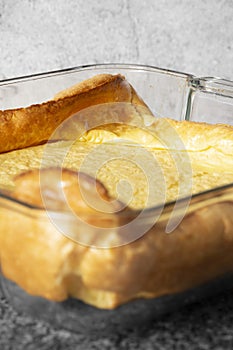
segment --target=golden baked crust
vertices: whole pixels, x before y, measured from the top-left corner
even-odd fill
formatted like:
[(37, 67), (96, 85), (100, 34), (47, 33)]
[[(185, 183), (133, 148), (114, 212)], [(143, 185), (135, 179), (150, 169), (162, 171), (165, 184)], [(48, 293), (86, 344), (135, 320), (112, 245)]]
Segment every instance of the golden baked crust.
[(166, 130), (169, 130), (167, 123), (172, 127), (179, 137), (179, 139), (184, 143), (175, 144), (175, 148), (182, 151), (182, 149), (188, 151), (195, 163), (199, 163), (201, 166), (205, 165), (208, 167), (212, 167), (232, 171), (233, 167), (233, 126), (224, 124), (216, 124), (200, 123), (188, 121), (184, 121), (180, 122), (172, 119), (156, 119), (153, 126), (159, 139), (166, 139), (167, 147), (171, 149), (174, 148), (173, 138), (169, 138), (169, 131), (166, 137)]
[[(138, 121), (139, 127), (122, 124), (110, 124), (100, 126), (89, 131), (74, 143), (72, 147), (68, 146), (68, 151), (62, 162), (62, 166), (75, 170), (80, 170), (99, 179), (106, 187), (113, 198), (120, 195), (120, 199), (134, 209), (159, 205), (165, 201), (169, 202), (191, 194), (197, 193), (233, 182), (233, 161), (232, 156), (233, 152), (232, 127), (221, 125), (209, 125), (204, 123), (178, 122), (166, 119), (154, 119), (152, 124), (146, 130), (143, 121), (143, 115), (138, 116), (136, 112), (130, 116)], [(49, 145), (49, 151), (53, 156), (46, 156), (47, 148), (43, 145), (10, 152), (0, 155), (0, 187), (11, 189), (14, 185), (13, 177), (23, 171), (41, 167), (41, 158), (46, 166), (61, 166), (60, 161), (61, 150), (67, 147), (66, 141), (60, 141)], [(122, 179), (130, 184), (130, 188), (122, 187), (120, 192), (118, 184)], [(148, 178), (153, 189), (153, 196), (148, 197)], [(195, 137), (197, 141), (197, 147), (189, 145)], [(222, 133), (222, 138), (218, 136), (217, 129)], [(130, 196), (130, 191), (132, 191), (130, 203), (128, 200)], [(124, 139), (124, 143), (116, 141)]]
[(73, 114), (87, 107), (97, 104), (115, 102), (128, 102), (136, 104), (144, 105), (143, 101), (139, 98), (131, 85), (127, 82), (123, 76), (119, 75), (101, 74), (89, 79), (61, 92), (52, 100), (41, 104), (37, 104), (24, 108), (0, 111), (0, 121), (1, 125), (0, 132), (0, 153), (9, 151), (14, 149), (18, 149), (40, 144), (48, 140), (56, 128), (66, 119)]
[[(130, 300), (141, 297), (149, 298), (182, 291), (209, 280), (233, 269), (232, 251), (233, 233), (232, 205), (229, 201), (213, 203), (186, 215), (178, 227), (170, 234), (165, 234), (167, 220), (161, 220), (142, 237), (134, 242), (119, 247), (103, 249), (95, 248), (95, 240), (91, 247), (79, 244), (61, 234), (46, 216), (43, 209), (37, 218), (33, 218), (33, 212), (29, 215), (23, 215), (16, 210), (12, 221), (12, 212), (5, 208), (1, 212), (2, 230), (8, 234), (0, 235), (1, 255), (1, 264), (4, 275), (13, 280), (30, 293), (34, 295), (39, 295), (55, 301), (60, 301), (72, 296), (80, 299), (96, 307), (110, 309)], [(33, 188), (34, 194), (39, 192), (38, 171), (34, 170), (17, 178), (17, 186), (13, 195), (19, 200), (26, 200), (32, 204), (39, 199), (39, 195), (33, 196), (29, 190)], [(65, 171), (66, 188), (72, 208), (79, 214), (81, 209), (79, 193), (74, 190), (74, 184), (77, 174), (70, 171)], [(112, 217), (113, 227), (122, 225), (123, 216), (117, 212)], [(125, 209), (130, 220), (134, 218), (136, 214), (133, 210)], [(52, 171), (56, 173), (57, 169), (46, 169), (47, 175)], [(106, 197), (110, 200), (105, 190), (101, 187)], [(102, 220), (97, 216), (98, 225)], [(115, 231), (115, 239), (119, 233)]]
[[(168, 221), (166, 217), (158, 221), (143, 237), (123, 246), (124, 238), (119, 236), (118, 227), (132, 221), (139, 212), (117, 200), (113, 201), (114, 193), (109, 193), (101, 183), (97, 181), (97, 192), (101, 194), (110, 213), (106, 218), (84, 202), (77, 184), (78, 180), (78, 173), (70, 170), (62, 170), (64, 190), (69, 207), (89, 223), (111, 228), (111, 235), (104, 238), (93, 235), (89, 245), (75, 242), (75, 236), (71, 239), (62, 234), (46, 215), (40, 193), (39, 169), (23, 173), (15, 178), (15, 187), (7, 194), (19, 201), (38, 207), (37, 209), (26, 208), (26, 213), (3, 206), (0, 211), (0, 257), (2, 271), (6, 277), (16, 282), (29, 293), (56, 301), (60, 301), (72, 296), (97, 307), (109, 309), (114, 308), (130, 300), (141, 297), (150, 298), (183, 291), (207, 281), (233, 269), (232, 246), (233, 239), (232, 188), (225, 200), (212, 201), (187, 213), (177, 228), (170, 234), (165, 233)], [(139, 142), (147, 152), (155, 152), (166, 167), (168, 177), (175, 170), (170, 165), (169, 154), (176, 158), (188, 151), (187, 157), (191, 160), (193, 174), (205, 173), (212, 179), (210, 187), (216, 186), (216, 172), (228, 183), (233, 176), (233, 128), (225, 125), (211, 125), (203, 123), (179, 122), (167, 119), (152, 119), (146, 129), (143, 116), (136, 112), (138, 126), (109, 124), (89, 131), (82, 137), (79, 147), (111, 140), (122, 137), (134, 142)], [(53, 101), (23, 109), (2, 112), (6, 134), (8, 138), (15, 122), (16, 127), (15, 136), (2, 148), (2, 152), (40, 143), (48, 138), (56, 126), (71, 114), (92, 104), (107, 102), (124, 101), (145, 106), (131, 86), (120, 76), (102, 76), (72, 88), (55, 96)], [(21, 114), (29, 124), (35, 110), (38, 117), (46, 112), (49, 117), (49, 132), (44, 134), (44, 128), (38, 139), (36, 135), (38, 126), (48, 127), (46, 118), (38, 119), (31, 127), (31, 133), (26, 140), (20, 139), (18, 132), (26, 127), (19, 122)], [(66, 211), (64, 201), (57, 198), (53, 185), (47, 193), (52, 193), (47, 209)], [(42, 171), (48, 180), (46, 183), (49, 187), (60, 172), (59, 168), (49, 168)], [(81, 175), (81, 181), (87, 181), (95, 203), (99, 203), (99, 199), (95, 199), (95, 181), (87, 175)], [(14, 153), (16, 158), (19, 151), (4, 154), (3, 166), (7, 166), (7, 161)], [(107, 248), (99, 249), (101, 239), (105, 239)], [(120, 243), (118, 247), (111, 248), (111, 241)], [(108, 184), (112, 180), (108, 178), (104, 184), (109, 191)], [(187, 164), (183, 162), (181, 166), (185, 173)], [(202, 190), (209, 188), (204, 182)], [(176, 182), (183, 179), (173, 176)], [(86, 232), (81, 232), (85, 241)], [(50, 122), (55, 115), (55, 122)], [(137, 191), (135, 195), (142, 196)], [(124, 233), (132, 235), (131, 231)]]

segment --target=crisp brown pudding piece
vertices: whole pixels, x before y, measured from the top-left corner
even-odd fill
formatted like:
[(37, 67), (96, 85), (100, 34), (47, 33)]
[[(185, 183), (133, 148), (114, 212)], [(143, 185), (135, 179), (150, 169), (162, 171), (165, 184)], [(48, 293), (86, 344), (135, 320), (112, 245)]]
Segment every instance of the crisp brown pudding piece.
[[(225, 199), (220, 193), (203, 204), (197, 203), (187, 213), (177, 228), (170, 234), (166, 234), (167, 216), (163, 217), (140, 238), (123, 246), (124, 238), (120, 236), (118, 228), (132, 221), (138, 213), (136, 209), (138, 204), (130, 207), (117, 200), (110, 191), (115, 174), (125, 175), (129, 165), (119, 161), (113, 169), (113, 177), (102, 174), (102, 184), (86, 174), (78, 178), (79, 173), (69, 170), (62, 169), (62, 181), (57, 183), (63, 186), (66, 200), (71, 210), (89, 223), (98, 227), (110, 227), (109, 234), (104, 237), (97, 235), (89, 236), (86, 230), (82, 230), (77, 240), (81, 239), (80, 244), (75, 242), (76, 232), (71, 239), (62, 234), (47, 217), (40, 191), (39, 170), (32, 170), (15, 177), (15, 187), (7, 194), (23, 204), (14, 203), (15, 210), (5, 205), (0, 208), (0, 255), (2, 271), (6, 277), (14, 281), (31, 294), (42, 296), (51, 300), (60, 301), (72, 296), (96, 307), (110, 309), (136, 298), (150, 298), (184, 291), (233, 270), (232, 246), (233, 238), (233, 194), (230, 188)], [(91, 130), (85, 135), (77, 147), (78, 158), (85, 148), (96, 143), (123, 137), (132, 141), (139, 141), (148, 154), (155, 153), (159, 164), (165, 169), (164, 176), (167, 180), (168, 195), (179, 181), (184, 181), (187, 165), (191, 165), (194, 179), (201, 179), (200, 191), (223, 184), (223, 180), (230, 182), (233, 175), (233, 128), (225, 125), (210, 125), (203, 123), (179, 122), (166, 119), (152, 119), (145, 131), (144, 116), (136, 114), (139, 123), (138, 127), (126, 125), (108, 125)], [(105, 94), (102, 88), (92, 91), (90, 82), (85, 98), (81, 97), (79, 89), (74, 88), (77, 104), (72, 99), (74, 89), (64, 92), (46, 106), (60, 101), (55, 110), (49, 109), (49, 121), (61, 114), (60, 122), (71, 113), (86, 107), (89, 102), (99, 103), (106, 97), (105, 102), (124, 101), (145, 106), (131, 86), (121, 77), (117, 76), (120, 81), (119, 93), (124, 92), (122, 99), (117, 97), (118, 92), (113, 89), (111, 83), (105, 86), (113, 92)], [(59, 191), (54, 184), (61, 174), (58, 168), (49, 168), (42, 171), (45, 177), (44, 188), (47, 209), (66, 212), (67, 207)], [(48, 139), (48, 134), (36, 140), (37, 125), (32, 125), (30, 142), (36, 144)], [(176, 175), (170, 162), (169, 153), (180, 161), (180, 178)], [(141, 183), (140, 174), (136, 174), (136, 200), (143, 195), (139, 190)], [(27, 161), (38, 147), (21, 150)], [(82, 196), (81, 188), (85, 188), (84, 193), (90, 193), (91, 204), (96, 204), (90, 207)], [(161, 180), (157, 173), (148, 173), (159, 189)], [(24, 147), (16, 138), (11, 140), (12, 149)], [(110, 212), (107, 216), (99, 212), (101, 199), (105, 200), (103, 209)], [(144, 158), (145, 152), (140, 154), (134, 146), (136, 153), (131, 154), (135, 159)], [(132, 167), (129, 176), (135, 179), (136, 168)], [(13, 154), (20, 159), (18, 151), (9, 152), (9, 160)], [(120, 243), (112, 249), (112, 241)], [(40, 121), (47, 127), (47, 118)], [(44, 108), (45, 104), (37, 105), (36, 109)], [(57, 126), (57, 122), (51, 126), (50, 132)], [(7, 166), (7, 158), (4, 158), (3, 166)], [(68, 113), (66, 108), (67, 104), (71, 104)], [(188, 157), (180, 158), (187, 151)], [(106, 248), (97, 248), (105, 243)], [(69, 222), (71, 231), (75, 228)], [(28, 109), (20, 109), (21, 114)], [(27, 205), (36, 206), (32, 210)], [(126, 229), (125, 234), (133, 234)], [(71, 156), (70, 165), (74, 163)], [(92, 92), (95, 97), (92, 101)]]
[(101, 74), (80, 83), (57, 94), (54, 99), (44, 103), (34, 105), (24, 108), (0, 111), (0, 153), (12, 150), (40, 144), (48, 140), (53, 132), (62, 122), (73, 114), (87, 107), (97, 104), (115, 102), (129, 102), (134, 104), (144, 105), (143, 101), (139, 98), (132, 86), (127, 82), (123, 76), (119, 75)]

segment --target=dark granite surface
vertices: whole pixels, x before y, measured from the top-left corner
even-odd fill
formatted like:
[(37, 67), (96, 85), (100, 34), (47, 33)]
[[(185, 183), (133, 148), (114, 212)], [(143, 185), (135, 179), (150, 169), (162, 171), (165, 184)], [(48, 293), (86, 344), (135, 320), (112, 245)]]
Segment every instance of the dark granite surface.
[(92, 338), (91, 336), (79, 335), (71, 333), (63, 329), (57, 329), (51, 325), (38, 321), (27, 316), (17, 314), (7, 302), (2, 297), (0, 300), (0, 350), (46, 350), (57, 349), (72, 350), (81, 349), (85, 350), (94, 349), (144, 349), (148, 350), (153, 349), (179, 350), (186, 349), (219, 349), (233, 349), (233, 292), (231, 291), (214, 297), (206, 299), (201, 302), (186, 306), (169, 315), (163, 316), (159, 320), (152, 323), (147, 329), (143, 329), (131, 331), (125, 334), (114, 334)]

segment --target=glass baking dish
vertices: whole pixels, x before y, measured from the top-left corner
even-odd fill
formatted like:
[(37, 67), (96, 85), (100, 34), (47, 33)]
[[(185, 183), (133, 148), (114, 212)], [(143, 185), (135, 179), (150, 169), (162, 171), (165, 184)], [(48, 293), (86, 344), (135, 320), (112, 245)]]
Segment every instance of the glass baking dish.
[[(70, 299), (64, 302), (55, 303), (38, 297), (29, 295), (14, 283), (1, 276), (1, 289), (4, 296), (19, 312), (23, 312), (52, 323), (52, 324), (79, 333), (93, 332), (124, 331), (129, 328), (148, 324), (152, 320), (185, 304), (216, 293), (228, 288), (233, 288), (233, 260), (231, 256), (233, 236), (233, 219), (231, 213), (233, 209), (233, 182), (229, 184), (168, 203), (162, 206), (158, 206), (146, 209), (140, 217), (139, 212), (134, 213), (137, 223), (135, 227), (151, 232), (156, 236), (162, 233), (167, 246), (172, 249), (176, 249), (177, 259), (182, 251), (182, 244), (176, 242), (176, 236), (179, 237), (179, 226), (180, 222), (187, 230), (187, 236), (189, 240), (187, 255), (192, 255), (192, 246), (198, 233), (198, 220), (207, 217), (211, 213), (216, 213), (214, 222), (208, 224), (213, 227), (219, 224), (218, 218), (222, 216), (222, 220), (227, 223), (225, 233), (227, 238), (225, 244), (220, 249), (216, 246), (214, 257), (205, 254), (205, 245), (213, 244), (210, 231), (204, 243), (198, 247), (204, 251), (199, 252), (201, 262), (205, 261), (208, 273), (199, 278), (197, 268), (195, 277), (180, 290), (162, 294), (156, 298), (142, 299), (131, 301), (113, 310), (102, 310), (85, 304), (77, 300)], [(0, 83), (0, 109), (8, 109), (27, 106), (35, 103), (39, 103), (49, 100), (58, 92), (78, 82), (100, 73), (122, 74), (129, 81), (151, 110), (156, 117), (164, 117), (178, 120), (205, 121), (209, 123), (224, 123), (233, 125), (233, 82), (215, 78), (199, 78), (194, 75), (170, 71), (148, 66), (112, 64), (86, 66), (2, 81)], [(10, 230), (17, 233), (18, 227), (27, 229), (27, 223), (40, 230), (46, 230), (50, 224), (50, 219), (45, 211), (16, 200), (8, 195), (4, 191), (0, 191), (0, 222), (6, 235)], [(73, 221), (72, 217), (62, 212), (55, 212), (53, 218), (57, 217), (61, 225)], [(186, 267), (187, 276), (195, 268), (191, 265)], [(193, 223), (197, 220), (197, 224), (190, 226), (190, 218), (194, 218)], [(91, 234), (95, 235), (98, 230), (94, 226)], [(75, 224), (69, 226), (75, 231)], [(171, 259), (168, 253), (167, 260)], [(215, 268), (211, 268), (214, 262)], [(15, 219), (11, 220), (13, 214)]]

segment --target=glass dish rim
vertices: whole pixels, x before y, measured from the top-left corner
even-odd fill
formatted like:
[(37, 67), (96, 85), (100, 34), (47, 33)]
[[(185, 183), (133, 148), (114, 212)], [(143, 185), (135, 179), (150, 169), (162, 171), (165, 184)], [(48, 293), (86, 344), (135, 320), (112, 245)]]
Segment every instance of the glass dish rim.
[[(214, 76), (204, 77), (198, 77), (190, 73), (187, 73), (165, 68), (161, 68), (156, 66), (150, 65), (131, 63), (93, 63), (91, 64), (80, 65), (61, 69), (15, 77), (0, 80), (0, 88), (11, 84), (27, 82), (28, 81), (52, 77), (60, 75), (89, 70), (119, 69), (155, 72), (177, 76), (183, 78), (189, 79), (190, 84), (193, 86), (193, 82), (198, 81), (219, 83), (222, 85), (229, 83), (229, 87), (233, 87), (233, 81)], [(161, 207), (168, 209), (176, 204), (201, 197), (208, 197), (209, 194), (216, 193), (229, 189), (233, 189), (233, 182), (219, 186), (187, 196), (178, 199), (151, 207), (134, 210), (135, 214), (143, 211), (148, 214), (161, 209)], [(38, 206), (28, 204), (28, 203), (21, 201), (7, 194), (4, 189), (0, 189), (0, 198), (21, 206), (25, 209), (36, 211), (46, 211), (46, 210)], [(63, 213), (60, 211), (54, 211), (57, 213)], [(192, 205), (191, 201), (189, 205)], [(1, 208), (1, 201), (0, 206)]]
[[(135, 216), (139, 215), (143, 211), (144, 214), (143, 217), (147, 217), (147, 215), (151, 215), (162, 210), (161, 217), (165, 213), (170, 212), (170, 209), (174, 208), (176, 204), (177, 205), (182, 205), (183, 202), (185, 206), (188, 202), (188, 207), (195, 205), (196, 201), (201, 197), (202, 204), (207, 201), (212, 193), (218, 194), (223, 193), (231, 189), (233, 195), (233, 182), (224, 185), (208, 189), (204, 191), (192, 194), (180, 198), (176, 200), (171, 201), (159, 204), (155, 206), (138, 209), (134, 209), (131, 211), (120, 211), (120, 217), (127, 217), (129, 213)], [(67, 214), (67, 212), (59, 210), (49, 210), (45, 208), (28, 203), (13, 197), (4, 190), (0, 190), (0, 206), (2, 208), (1, 199), (5, 200), (10, 203), (20, 206), (25, 210), (31, 211), (30, 217), (32, 213), (48, 213), (46, 212), (57, 214)], [(89, 217), (102, 216), (110, 216), (113, 214), (103, 213), (91, 213), (86, 215)], [(11, 209), (14, 210), (14, 208)]]
[[(186, 78), (184, 77), (196, 78), (196, 76), (190, 73), (182, 72), (175, 70), (165, 68), (161, 68), (156, 66), (150, 65), (146, 65), (134, 63), (93, 63), (91, 64), (79, 65), (65, 68), (61, 69), (35, 73), (27, 75), (20, 76), (8, 78), (0, 80), (0, 87), (6, 83), (12, 84), (17, 82), (21, 82), (29, 80), (44, 78), (51, 76), (59, 75), (69, 73), (87, 70), (96, 69), (113, 69), (117, 68), (122, 69), (139, 70), (152, 71), (159, 72), (163, 74), (169, 74)], [(215, 79), (220, 79), (216, 77)]]

